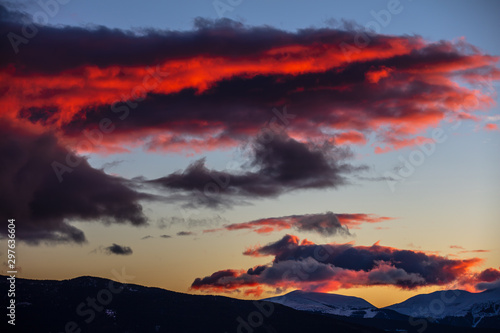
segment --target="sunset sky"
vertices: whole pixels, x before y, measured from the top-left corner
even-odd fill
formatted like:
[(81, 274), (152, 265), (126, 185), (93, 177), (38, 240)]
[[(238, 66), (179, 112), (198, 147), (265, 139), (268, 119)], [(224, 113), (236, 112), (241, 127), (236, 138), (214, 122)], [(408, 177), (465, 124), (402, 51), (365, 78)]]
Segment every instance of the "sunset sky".
[[(386, 306), (420, 293), (450, 288), (480, 291), (500, 282), (500, 153), (500, 108), (498, 104), (500, 45), (498, 40), (500, 3), (492, 1), (314, 1), (147, 1), (53, 0), (43, 6), (33, 1), (0, 1), (0, 210), (3, 219), (16, 218), (18, 277), (40, 279), (65, 279), (85, 275), (114, 278), (113, 269), (135, 277), (132, 283), (189, 293), (218, 294), (239, 298), (264, 298), (299, 289), (359, 296), (377, 306)], [(2, 246), (2, 274), (6, 273), (6, 249)], [(2, 228), (0, 234), (4, 242), (8, 228)]]

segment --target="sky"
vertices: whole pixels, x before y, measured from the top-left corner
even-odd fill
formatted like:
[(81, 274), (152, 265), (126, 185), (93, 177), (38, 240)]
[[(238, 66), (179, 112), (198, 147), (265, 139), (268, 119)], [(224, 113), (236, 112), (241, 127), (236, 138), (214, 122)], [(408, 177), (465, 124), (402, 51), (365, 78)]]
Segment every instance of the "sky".
[[(500, 45), (497, 36), (499, 3), (492, 1), (314, 1), (132, 1), (0, 1), (0, 101), (0, 211), (4, 219), (16, 218), (18, 277), (41, 279), (65, 279), (86, 275), (114, 278), (117, 271), (125, 270), (134, 283), (194, 294), (217, 294), (246, 299), (270, 297), (297, 289), (360, 296), (377, 306), (386, 306), (420, 293), (457, 287), (475, 292), (500, 284), (499, 209), (500, 185), (500, 110), (498, 103)], [(6, 243), (7, 228), (0, 230), (2, 244)], [(7, 251), (0, 247), (3, 262)]]

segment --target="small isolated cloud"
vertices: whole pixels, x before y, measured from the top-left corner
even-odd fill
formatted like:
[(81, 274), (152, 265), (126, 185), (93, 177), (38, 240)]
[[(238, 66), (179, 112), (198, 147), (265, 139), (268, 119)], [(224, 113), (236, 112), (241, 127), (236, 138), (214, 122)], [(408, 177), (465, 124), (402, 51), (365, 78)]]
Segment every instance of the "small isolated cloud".
[(131, 248), (127, 246), (123, 246), (113, 243), (112, 245), (104, 248), (104, 252), (110, 255), (112, 254), (119, 255), (131, 255), (133, 252)]
[(460, 254), (467, 253), (486, 253), (491, 251), (489, 250), (482, 249), (478, 249), (476, 250), (467, 250), (459, 251)]
[(143, 240), (153, 238), (153, 236), (149, 235), (145, 236), (140, 239)]
[(490, 250), (482, 249), (468, 250), (463, 247), (464, 246), (455, 245), (451, 245), (450, 248), (452, 249), (459, 250), (458, 253), (459, 254), (472, 253), (485, 253), (490, 252)]
[(487, 121), (492, 122), (500, 122), (500, 115), (493, 115), (491, 116), (487, 116), (486, 119)]
[(185, 236), (194, 235), (194, 233), (189, 231), (181, 231), (176, 234), (179, 236)]
[(171, 238), (172, 236), (164, 234), (159, 236), (161, 238)]
[(485, 125), (484, 128), (485, 129), (489, 131), (498, 131), (499, 129), (497, 124), (489, 123)]

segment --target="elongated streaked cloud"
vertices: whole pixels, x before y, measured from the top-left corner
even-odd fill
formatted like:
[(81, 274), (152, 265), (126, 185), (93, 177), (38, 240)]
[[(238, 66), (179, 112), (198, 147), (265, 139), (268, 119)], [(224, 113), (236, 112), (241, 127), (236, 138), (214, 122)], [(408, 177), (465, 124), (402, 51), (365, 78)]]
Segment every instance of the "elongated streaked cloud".
[(242, 230), (251, 230), (260, 234), (264, 234), (287, 229), (294, 229), (300, 231), (309, 231), (318, 233), (327, 236), (338, 234), (345, 235), (349, 235), (349, 228), (358, 228), (363, 223), (376, 223), (391, 220), (394, 218), (379, 216), (372, 214), (335, 214), (331, 212), (321, 214), (314, 214), (294, 215), (278, 217), (265, 218), (247, 222), (228, 224), (221, 228), (204, 230), (204, 232), (213, 232), (225, 230), (229, 231)]
[(181, 231), (177, 233), (177, 236), (187, 236), (194, 235), (194, 233), (190, 231)]

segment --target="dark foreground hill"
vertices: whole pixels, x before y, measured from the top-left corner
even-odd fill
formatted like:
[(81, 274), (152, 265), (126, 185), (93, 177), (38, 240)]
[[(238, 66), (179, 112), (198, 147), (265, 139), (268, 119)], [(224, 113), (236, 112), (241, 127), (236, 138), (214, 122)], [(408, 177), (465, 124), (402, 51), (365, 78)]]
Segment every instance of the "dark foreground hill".
[[(75, 279), (60, 281), (16, 279), (16, 327), (7, 324), (8, 317), (3, 313), (0, 332), (59, 333), (64, 332), (79, 333), (107, 333), (192, 332), (248, 333), (253, 332), (383, 332), (380, 330), (367, 329), (357, 324), (349, 323), (315, 314), (304, 313), (274, 303), (246, 301), (218, 296), (203, 296), (178, 293), (156, 288), (152, 288), (129, 284), (123, 285), (104, 279), (92, 277), (80, 277)], [(6, 277), (2, 276), (0, 282), (3, 301), (2, 309), (6, 312), (8, 287)]]

